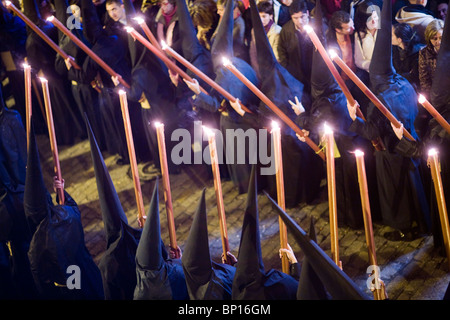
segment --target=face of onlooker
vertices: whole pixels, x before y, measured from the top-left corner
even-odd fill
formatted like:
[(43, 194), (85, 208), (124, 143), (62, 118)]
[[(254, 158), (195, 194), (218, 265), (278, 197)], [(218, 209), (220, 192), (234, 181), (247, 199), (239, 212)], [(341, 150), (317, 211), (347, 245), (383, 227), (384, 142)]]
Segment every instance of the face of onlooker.
[(174, 5), (167, 0), (163, 0), (159, 2), (161, 9), (164, 14), (168, 14), (172, 12), (174, 8)]
[(448, 4), (446, 3), (442, 3), (437, 6), (437, 8), (438, 18), (445, 21), (445, 16), (446, 18), (448, 8)]
[(125, 18), (125, 13), (124, 6), (116, 3), (111, 3), (106, 5), (106, 9), (110, 18), (117, 22), (118, 21), (124, 18)]
[(271, 15), (267, 13), (266, 13), (263, 12), (259, 13), (261, 21), (262, 21), (263, 26), (266, 26), (270, 21), (271, 20), (273, 19), (273, 15)]
[(379, 27), (379, 18), (377, 13), (375, 10), (371, 13), (373, 14), (368, 18), (366, 25), (368, 30), (372, 30), (380, 28)]
[(340, 28), (336, 28), (336, 32), (342, 35), (351, 35), (353, 34), (355, 29), (354, 28), (354, 24), (352, 19), (349, 19), (351, 20), (347, 23), (342, 23)]
[(443, 29), (439, 29), (441, 30), (438, 30), (435, 36), (430, 39), (430, 41), (434, 48), (436, 52), (439, 52), (440, 47), (442, 39)]
[[(218, 3), (217, 8), (217, 14), (221, 17), (222, 17), (225, 11), (225, 6), (223, 5), (219, 5)], [(238, 7), (236, 6), (233, 12), (233, 19), (235, 19), (240, 15), (240, 11)]]
[(308, 24), (309, 20), (309, 11), (303, 12), (300, 11), (291, 15), (291, 18), (296, 28), (302, 31), (303, 31), (304, 26), (305, 26)]

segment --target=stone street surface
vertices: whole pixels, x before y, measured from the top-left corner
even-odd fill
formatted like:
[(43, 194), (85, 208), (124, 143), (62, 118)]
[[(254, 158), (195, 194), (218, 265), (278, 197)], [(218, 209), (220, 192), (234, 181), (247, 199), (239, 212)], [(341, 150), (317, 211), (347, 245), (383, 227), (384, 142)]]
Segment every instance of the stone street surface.
[[(432, 235), (409, 242), (395, 242), (386, 240), (382, 235), (391, 229), (374, 222), (374, 232), (377, 260), (389, 299), (394, 300), (441, 300), (450, 281), (449, 264), (445, 254), (434, 248)], [(95, 177), (88, 139), (69, 147), (59, 146), (59, 159), (66, 190), (77, 203), (82, 215), (86, 246), (97, 263), (101, 257), (106, 245)], [(208, 167), (203, 165), (184, 166), (180, 174), (170, 176), (177, 241), (179, 246), (183, 250), (202, 190), (206, 187), (206, 194), (210, 248), (212, 258), (219, 263), (222, 249), (213, 180)], [(339, 226), (339, 253), (343, 270), (362, 290), (372, 297), (366, 283), (368, 276), (366, 269), (370, 266), (364, 229), (356, 230), (350, 228)], [(264, 194), (260, 194), (258, 198), (260, 221), (260, 229), (263, 260), (266, 270), (273, 268), (281, 271), (281, 261), (278, 255), (278, 250), (280, 246), (278, 216)], [(308, 233), (311, 218), (314, 218), (318, 244), (331, 258), (330, 243), (330, 233), (326, 184), (324, 180), (322, 198), (313, 205), (301, 205), (286, 212)], [(231, 252), (237, 257), (240, 239), (242, 222), (247, 194), (239, 194), (230, 181), (222, 181), (227, 227)], [(127, 174), (131, 166), (115, 164), (115, 156), (104, 155), (106, 163), (130, 225), (137, 228), (137, 209), (132, 178)], [(44, 176), (48, 189), (52, 191), (53, 162), (48, 138), (44, 135), (37, 136)], [(169, 241), (165, 206), (162, 189), (162, 179), (159, 184), (161, 231), (162, 239), (167, 246)], [(147, 214), (155, 180), (141, 181), (144, 205)], [(303, 253), (293, 237), (288, 235), (288, 240), (301, 265), (303, 258)]]

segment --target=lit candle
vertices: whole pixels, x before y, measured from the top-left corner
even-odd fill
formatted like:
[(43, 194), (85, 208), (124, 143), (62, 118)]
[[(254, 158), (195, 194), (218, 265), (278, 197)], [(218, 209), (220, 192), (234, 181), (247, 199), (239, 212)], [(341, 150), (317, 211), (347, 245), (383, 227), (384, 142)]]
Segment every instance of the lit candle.
[(213, 175), (216, 198), (219, 220), (220, 230), (222, 242), (223, 253), (222, 260), (223, 262), (232, 265), (231, 261), (228, 257), (229, 247), (227, 231), (225, 211), (224, 209), (223, 196), (221, 182), (218, 159), (216, 146), (215, 133), (210, 129), (206, 127), (202, 127), (207, 135), (210, 154), (212, 171)]
[[(226, 99), (232, 102), (236, 102), (236, 98), (233, 96), (205, 74), (170, 47), (164, 42), (162, 42), (162, 49), (167, 52), (175, 59), (189, 69), (194, 73), (206, 83), (222, 95)], [(245, 112), (252, 113), (248, 108), (241, 103), (241, 107)]]
[[(151, 51), (166, 64), (166, 66), (174, 72), (178, 74), (185, 79), (191, 82), (194, 80), (182, 70), (172, 61), (166, 56), (163, 52), (153, 45), (140, 34), (133, 28), (128, 26), (124, 29), (132, 36), (147, 48)], [(208, 94), (206, 90), (201, 87), (200, 86), (200, 90), (206, 94)]]
[(386, 299), (386, 294), (382, 283), (377, 273), (378, 273), (376, 267), (378, 266), (376, 257), (376, 253), (371, 214), (367, 181), (366, 177), (366, 173), (364, 159), (364, 154), (361, 150), (356, 150), (354, 154), (356, 159), (358, 179), (359, 185), (360, 193), (363, 215), (365, 230), (366, 239), (366, 243), (368, 250), (369, 258), (369, 262), (371, 266), (375, 266), (375, 270), (374, 285), (375, 290), (373, 292), (375, 300), (381, 300)]
[[(274, 148), (274, 153), (276, 173), (277, 195), (277, 201), (279, 206), (285, 211), (285, 198), (284, 183), (283, 170), (282, 159), (281, 138), (281, 134), (279, 125), (276, 121), (272, 121), (272, 141)], [(287, 236), (287, 228), (283, 221), (281, 217), (279, 217), (280, 239), (280, 247), (284, 249), (288, 249), (287, 245), (288, 241)], [(289, 274), (289, 261), (286, 255), (282, 254), (282, 272)]]
[[(46, 116), (48, 129), (51, 148), (52, 154), (53, 154), (54, 170), (56, 176), (59, 181), (62, 181), (62, 176), (61, 172), (59, 159), (57, 142), (55, 133), (54, 124), (52, 113), (51, 103), (48, 84), (48, 80), (40, 76), (40, 78), (42, 85), (43, 96), (46, 112)], [(58, 195), (59, 200), (59, 204), (63, 205), (65, 201), (64, 192), (64, 188), (57, 188), (56, 191)]]
[(126, 92), (122, 90), (119, 90), (119, 96), (123, 119), (130, 162), (133, 179), (136, 200), (137, 204), (138, 214), (138, 222), (140, 227), (143, 227), (145, 222), (144, 215), (144, 207), (142, 194), (139, 176), (136, 157), (132, 132), (130, 119), (129, 116), (127, 97)]
[[(331, 57), (347, 75), (361, 90), (374, 104), (379, 110), (395, 127), (399, 128), (401, 125), (398, 121), (392, 114), (373, 93), (346, 64), (335, 52), (330, 52)], [(403, 130), (405, 137), (412, 141), (416, 141), (415, 140), (408, 131), (404, 128)]]
[(444, 188), (440, 172), (440, 165), (439, 161), (438, 152), (435, 148), (428, 151), (428, 166), (430, 167), (437, 201), (440, 219), (445, 250), (450, 269), (450, 232), (448, 216), (444, 193)]
[(31, 68), (29, 64), (25, 63), (23, 65), (24, 71), (25, 93), (25, 103), (26, 121), (27, 143), (27, 148), (28, 146), (28, 140), (30, 129), (31, 124), (32, 108), (32, 104), (31, 83)]
[(302, 130), (287, 116), (263, 93), (250, 81), (235, 67), (232, 64), (230, 60), (224, 57), (223, 62), (224, 66), (228, 69), (242, 82), (263, 102), (284, 122), (299, 135), (304, 138), (306, 143), (325, 161), (325, 157), (323, 153), (313, 141), (309, 137), (305, 136)]
[(442, 116), (421, 93), (418, 98), (419, 103), (430, 113), (445, 130), (450, 134), (450, 126), (449, 124)]
[(353, 97), (343, 79), (334, 65), (318, 37), (313, 28), (307, 25), (305, 28), (306, 32), (324, 60), (324, 61), (344, 94), (351, 105), (355, 105), (356, 101)]
[[(55, 26), (79, 47), (102, 68), (109, 74), (113, 77), (117, 77), (120, 83), (122, 83), (126, 88), (130, 88), (130, 85), (126, 81), (122, 79), (121, 75), (118, 74), (107, 64), (96, 54), (77, 37), (69, 30), (57, 19), (53, 15), (46, 19), (51, 22)], [(74, 59), (70, 59), (71, 64)]]
[(342, 269), (342, 264), (339, 258), (338, 231), (337, 211), (336, 196), (335, 164), (334, 155), (334, 135), (332, 130), (326, 123), (324, 126), (324, 135), (326, 146), (326, 154), (327, 176), (328, 195), (329, 209), (330, 229), (331, 247), (331, 251), (334, 262)]
[[(67, 59), (68, 55), (48, 36), (38, 27), (24, 14), (16, 7), (10, 2), (12, 1), (5, 1), (5, 4), (8, 9), (10, 9), (22, 20), (37, 34), (54, 50), (59, 54), (65, 59)], [(80, 69), (80, 67), (74, 62), (73, 61), (73, 65), (76, 69)]]
[(181, 258), (181, 251), (178, 250), (175, 227), (173, 212), (172, 200), (170, 184), (168, 165), (166, 151), (165, 139), (164, 128), (164, 124), (159, 122), (155, 122), (155, 127), (156, 127), (161, 170), (163, 180), (164, 196), (166, 208), (168, 226), (169, 234), (170, 246), (176, 254), (175, 258)]
[(144, 32), (147, 37), (150, 41), (158, 50), (162, 51), (162, 49), (157, 40), (142, 17), (136, 17), (132, 19), (134, 20), (140, 25)]

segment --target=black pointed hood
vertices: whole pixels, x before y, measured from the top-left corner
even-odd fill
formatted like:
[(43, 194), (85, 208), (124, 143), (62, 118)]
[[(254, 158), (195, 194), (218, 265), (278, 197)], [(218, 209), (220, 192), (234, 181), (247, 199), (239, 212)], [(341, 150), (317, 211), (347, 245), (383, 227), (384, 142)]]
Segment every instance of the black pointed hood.
[(44, 219), (50, 214), (51, 197), (45, 185), (42, 172), (38, 148), (35, 137), (33, 122), (31, 120), (31, 125), (28, 140), (29, 142), (27, 159), (26, 176), (24, 194), (24, 206), (25, 214), (31, 226), (33, 231), (40, 223)]
[(159, 270), (164, 263), (167, 257), (167, 253), (162, 242), (161, 238), (159, 208), (159, 193), (158, 189), (159, 181), (157, 177), (155, 183), (148, 213), (136, 254), (136, 260), (141, 268), (153, 270)]
[(217, 67), (222, 66), (222, 56), (230, 57), (234, 57), (233, 48), (233, 32), (234, 22), (233, 15), (235, 0), (227, 0), (224, 13), (221, 18), (217, 28), (217, 32), (212, 45), (211, 50), (211, 54), (214, 68), (216, 69)]
[[(261, 80), (260, 88), (263, 93), (279, 108), (293, 120), (296, 116), (289, 103), (288, 100), (294, 101), (296, 95), (301, 102), (304, 85), (287, 71), (276, 59), (265, 32), (259, 14), (255, 0), (251, 0), (250, 5), (252, 24), (254, 30), (255, 42), (257, 54), (257, 58)], [(260, 109), (263, 113), (272, 115), (272, 111), (262, 102), (259, 102)]]
[[(330, 298), (323, 284), (318, 276), (314, 270), (313, 266), (308, 262), (308, 257), (304, 257), (301, 271), (299, 280), (299, 284), (297, 292), (297, 300), (327, 300)], [(310, 226), (309, 237), (313, 242), (317, 243), (313, 217), (311, 217)]]
[(83, 18), (83, 29), (86, 39), (92, 44), (96, 43), (97, 40), (104, 34), (103, 27), (92, 0), (81, 0), (81, 15)]
[(98, 145), (87, 117), (85, 117), (86, 125), (91, 149), (91, 153), (95, 174), (100, 203), (100, 207), (102, 212), (102, 217), (106, 234), (107, 248), (113, 243), (123, 236), (124, 228), (128, 228), (128, 221), (113, 183), (108, 170), (104, 162), (103, 157)]
[(281, 217), (288, 229), (295, 238), (315, 272), (333, 299), (338, 300), (370, 300), (368, 296), (358, 288), (354, 282), (342, 271), (318, 245), (308, 237), (304, 230), (266, 193), (266, 195), (272, 203), (273, 206)]
[[(313, 54), (312, 62), (311, 81), (311, 92), (313, 99), (317, 99), (321, 97), (325, 97), (337, 91), (341, 91), (341, 90), (328, 67), (325, 62), (318, 49), (314, 49)], [(325, 48), (327, 48), (325, 33), (323, 29), (323, 17), (321, 1), (317, 0), (315, 8), (314, 27), (316, 33), (318, 38)]]
[[(185, 0), (176, 0), (176, 7), (182, 48), (182, 52), (185, 59), (191, 63), (209, 77), (213, 79), (214, 71), (210, 51), (201, 45), (196, 34), (196, 30), (194, 26)], [(203, 79), (198, 79), (200, 85), (203, 87), (205, 86)], [(188, 69), (187, 72), (190, 76), (194, 77), (192, 71)]]
[(256, 165), (253, 164), (249, 183), (247, 200), (243, 223), (239, 250), (237, 260), (236, 271), (233, 283), (233, 299), (265, 299), (264, 290), (264, 282), (265, 270), (262, 258), (259, 224), (259, 219), (257, 195), (256, 170)]
[(435, 73), (434, 74), (430, 96), (430, 102), (439, 112), (444, 113), (445, 109), (449, 110), (450, 98), (450, 75), (449, 71), (450, 59), (450, 18), (448, 13), (444, 24), (444, 28), (442, 36), (442, 40), (438, 55), (437, 57)]
[(380, 27), (377, 31), (376, 41), (374, 47), (371, 61), (369, 69), (370, 80), (373, 87), (375, 87), (380, 84), (383, 84), (390, 80), (396, 74), (392, 61), (392, 5), (391, 1), (383, 0), (380, 21)]

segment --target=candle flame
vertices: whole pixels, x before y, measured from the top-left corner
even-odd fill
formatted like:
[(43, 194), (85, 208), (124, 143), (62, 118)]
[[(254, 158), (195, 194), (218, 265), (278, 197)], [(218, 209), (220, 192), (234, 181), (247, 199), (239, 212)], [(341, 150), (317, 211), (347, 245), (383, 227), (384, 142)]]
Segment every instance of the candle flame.
[(307, 25), (303, 27), (305, 28), (304, 29), (308, 34), (312, 32), (313, 30), (313, 28), (311, 26)]
[(215, 136), (214, 132), (209, 128), (205, 126), (202, 126), (203, 129), (208, 136), (208, 137)]
[(421, 94), (420, 93), (418, 99), (419, 103), (423, 104), (426, 100), (424, 96)]
[(324, 127), (325, 134), (333, 134), (333, 132), (330, 126), (326, 125), (328, 124), (326, 123), (325, 122)]
[(332, 49), (331, 48), (328, 52), (331, 59), (334, 59), (337, 55), (336, 51)]
[(124, 95), (127, 93), (125, 91), (121, 89), (121, 90), (118, 91), (119, 95)]
[(155, 121), (154, 124), (156, 128), (160, 128), (158, 127), (163, 126), (163, 124), (161, 122), (157, 121)]
[(364, 152), (363, 152), (360, 150), (355, 150), (355, 152), (354, 152), (356, 157), (359, 157), (364, 156)]
[(39, 77), (40, 81), (44, 83), (48, 82), (48, 80), (47, 79), (43, 77)]
[(165, 41), (163, 39), (161, 42), (161, 47), (164, 51), (165, 50), (169, 47)]
[(54, 16), (52, 15), (50, 16), (45, 20), (51, 22), (54, 20)]
[(279, 129), (279, 125), (278, 122), (277, 122), (273, 120), (271, 126), (272, 124), (272, 129)]
[(222, 59), (224, 67), (225, 66), (230, 66), (231, 64), (231, 62), (228, 58), (224, 57)]
[(5, 5), (8, 6), (12, 5), (11, 4), (11, 2), (9, 1), (5, 1)]
[(23, 65), (22, 65), (24, 69), (28, 69), (32, 67), (27, 63), (25, 63), (27, 62), (23, 63)]
[(438, 152), (435, 148), (431, 148), (428, 152), (428, 156), (433, 156), (438, 154)]
[(144, 23), (145, 22), (143, 18), (138, 16), (136, 17), (134, 17), (133, 20), (134, 20), (140, 25)]
[(125, 30), (129, 33), (130, 33), (135, 30), (133, 29), (135, 28), (133, 28), (129, 26), (125, 26)]

